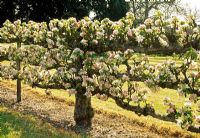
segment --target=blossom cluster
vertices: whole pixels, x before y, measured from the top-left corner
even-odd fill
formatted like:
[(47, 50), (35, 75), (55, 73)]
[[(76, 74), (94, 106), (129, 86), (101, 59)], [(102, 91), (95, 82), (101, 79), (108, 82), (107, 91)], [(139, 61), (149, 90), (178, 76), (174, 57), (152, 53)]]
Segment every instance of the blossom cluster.
[(178, 125), (182, 127), (182, 128), (187, 130), (188, 129), (192, 127), (195, 127), (199, 129), (200, 125), (200, 119), (199, 110), (198, 112), (199, 108), (198, 106), (197, 109), (194, 109), (194, 105), (197, 101), (197, 95), (195, 94), (191, 94), (188, 99), (187, 97), (182, 107), (180, 108), (177, 107), (168, 96), (164, 100), (164, 105), (168, 106), (167, 111), (168, 115), (173, 115), (175, 118)]
[(195, 23), (195, 19), (190, 16), (184, 21), (179, 20), (178, 18), (174, 17), (168, 20), (164, 20), (163, 15), (157, 13), (151, 18), (145, 20), (143, 24), (142, 24), (137, 27), (133, 27), (134, 21), (135, 19), (133, 13), (127, 13), (127, 16), (119, 20), (114, 22), (106, 18), (101, 21), (96, 20), (94, 21), (87, 17), (79, 21), (74, 18), (70, 18), (66, 20), (61, 20), (55, 19), (50, 21), (48, 24), (44, 22), (39, 23), (32, 21), (25, 23), (18, 20), (13, 23), (7, 20), (4, 24), (0, 31), (0, 39), (7, 42), (20, 42), (30, 44), (38, 44), (49, 48), (53, 48), (61, 46), (65, 46), (71, 49), (78, 47), (82, 49), (97, 51), (101, 52), (107, 50), (107, 51), (119, 48), (129, 47), (136, 48), (144, 47), (145, 48), (160, 48), (164, 47), (181, 48), (190, 47), (199, 48), (200, 40), (200, 29)]
[(6, 47), (0, 47), (0, 59), (2, 59), (6, 57), (7, 57), (8, 53), (8, 48)]

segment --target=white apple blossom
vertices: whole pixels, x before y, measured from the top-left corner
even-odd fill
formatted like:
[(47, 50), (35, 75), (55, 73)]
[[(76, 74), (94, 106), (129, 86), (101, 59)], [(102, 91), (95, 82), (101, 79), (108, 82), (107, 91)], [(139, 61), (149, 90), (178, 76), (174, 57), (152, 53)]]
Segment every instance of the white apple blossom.
[(138, 42), (139, 43), (143, 42), (143, 41), (145, 38), (143, 36), (139, 35), (136, 37)]
[(188, 100), (186, 100), (184, 104), (184, 106), (189, 107), (193, 106), (192, 105), (192, 103)]

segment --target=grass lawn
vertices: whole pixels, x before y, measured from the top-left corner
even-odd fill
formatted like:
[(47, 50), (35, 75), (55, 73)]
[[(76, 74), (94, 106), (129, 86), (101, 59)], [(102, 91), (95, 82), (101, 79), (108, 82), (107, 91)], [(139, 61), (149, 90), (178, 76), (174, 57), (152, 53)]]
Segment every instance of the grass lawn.
[(41, 120), (30, 115), (23, 115), (15, 111), (15, 112), (8, 109), (4, 107), (0, 106), (0, 138), (43, 138), (75, 138), (80, 137), (71, 132), (71, 133), (64, 132), (64, 130), (58, 129), (56, 129), (49, 124), (47, 123), (42, 122)]

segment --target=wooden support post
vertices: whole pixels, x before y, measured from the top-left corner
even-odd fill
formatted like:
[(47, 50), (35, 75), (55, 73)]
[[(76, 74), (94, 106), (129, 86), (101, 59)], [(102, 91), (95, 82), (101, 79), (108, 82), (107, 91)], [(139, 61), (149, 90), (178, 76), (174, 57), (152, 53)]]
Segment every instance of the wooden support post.
[[(17, 102), (21, 102), (21, 79), (19, 78), (17, 78)], [(19, 72), (21, 68), (20, 64), (20, 61), (18, 58), (16, 62), (17, 69)], [(21, 44), (19, 41), (17, 44), (17, 48), (18, 50), (21, 46)]]

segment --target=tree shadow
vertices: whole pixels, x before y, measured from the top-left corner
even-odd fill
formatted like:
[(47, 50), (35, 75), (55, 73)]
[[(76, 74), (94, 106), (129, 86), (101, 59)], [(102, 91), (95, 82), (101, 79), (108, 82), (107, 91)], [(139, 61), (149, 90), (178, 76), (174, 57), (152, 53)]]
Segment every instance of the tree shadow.
[[(2, 110), (4, 111), (0, 111), (0, 136), (7, 137), (7, 136), (15, 134), (18, 135), (23, 138), (32, 137), (42, 137), (46, 138), (53, 137), (60, 137), (64, 136), (64, 135), (57, 133), (55, 133), (45, 126), (44, 127), (44, 123), (40, 122), (38, 122), (38, 120), (33, 118), (29, 116), (27, 117), (21, 116), (21, 114), (16, 113), (12, 113), (8, 111), (4, 110), (6, 111)], [(66, 135), (65, 136), (66, 138)]]

